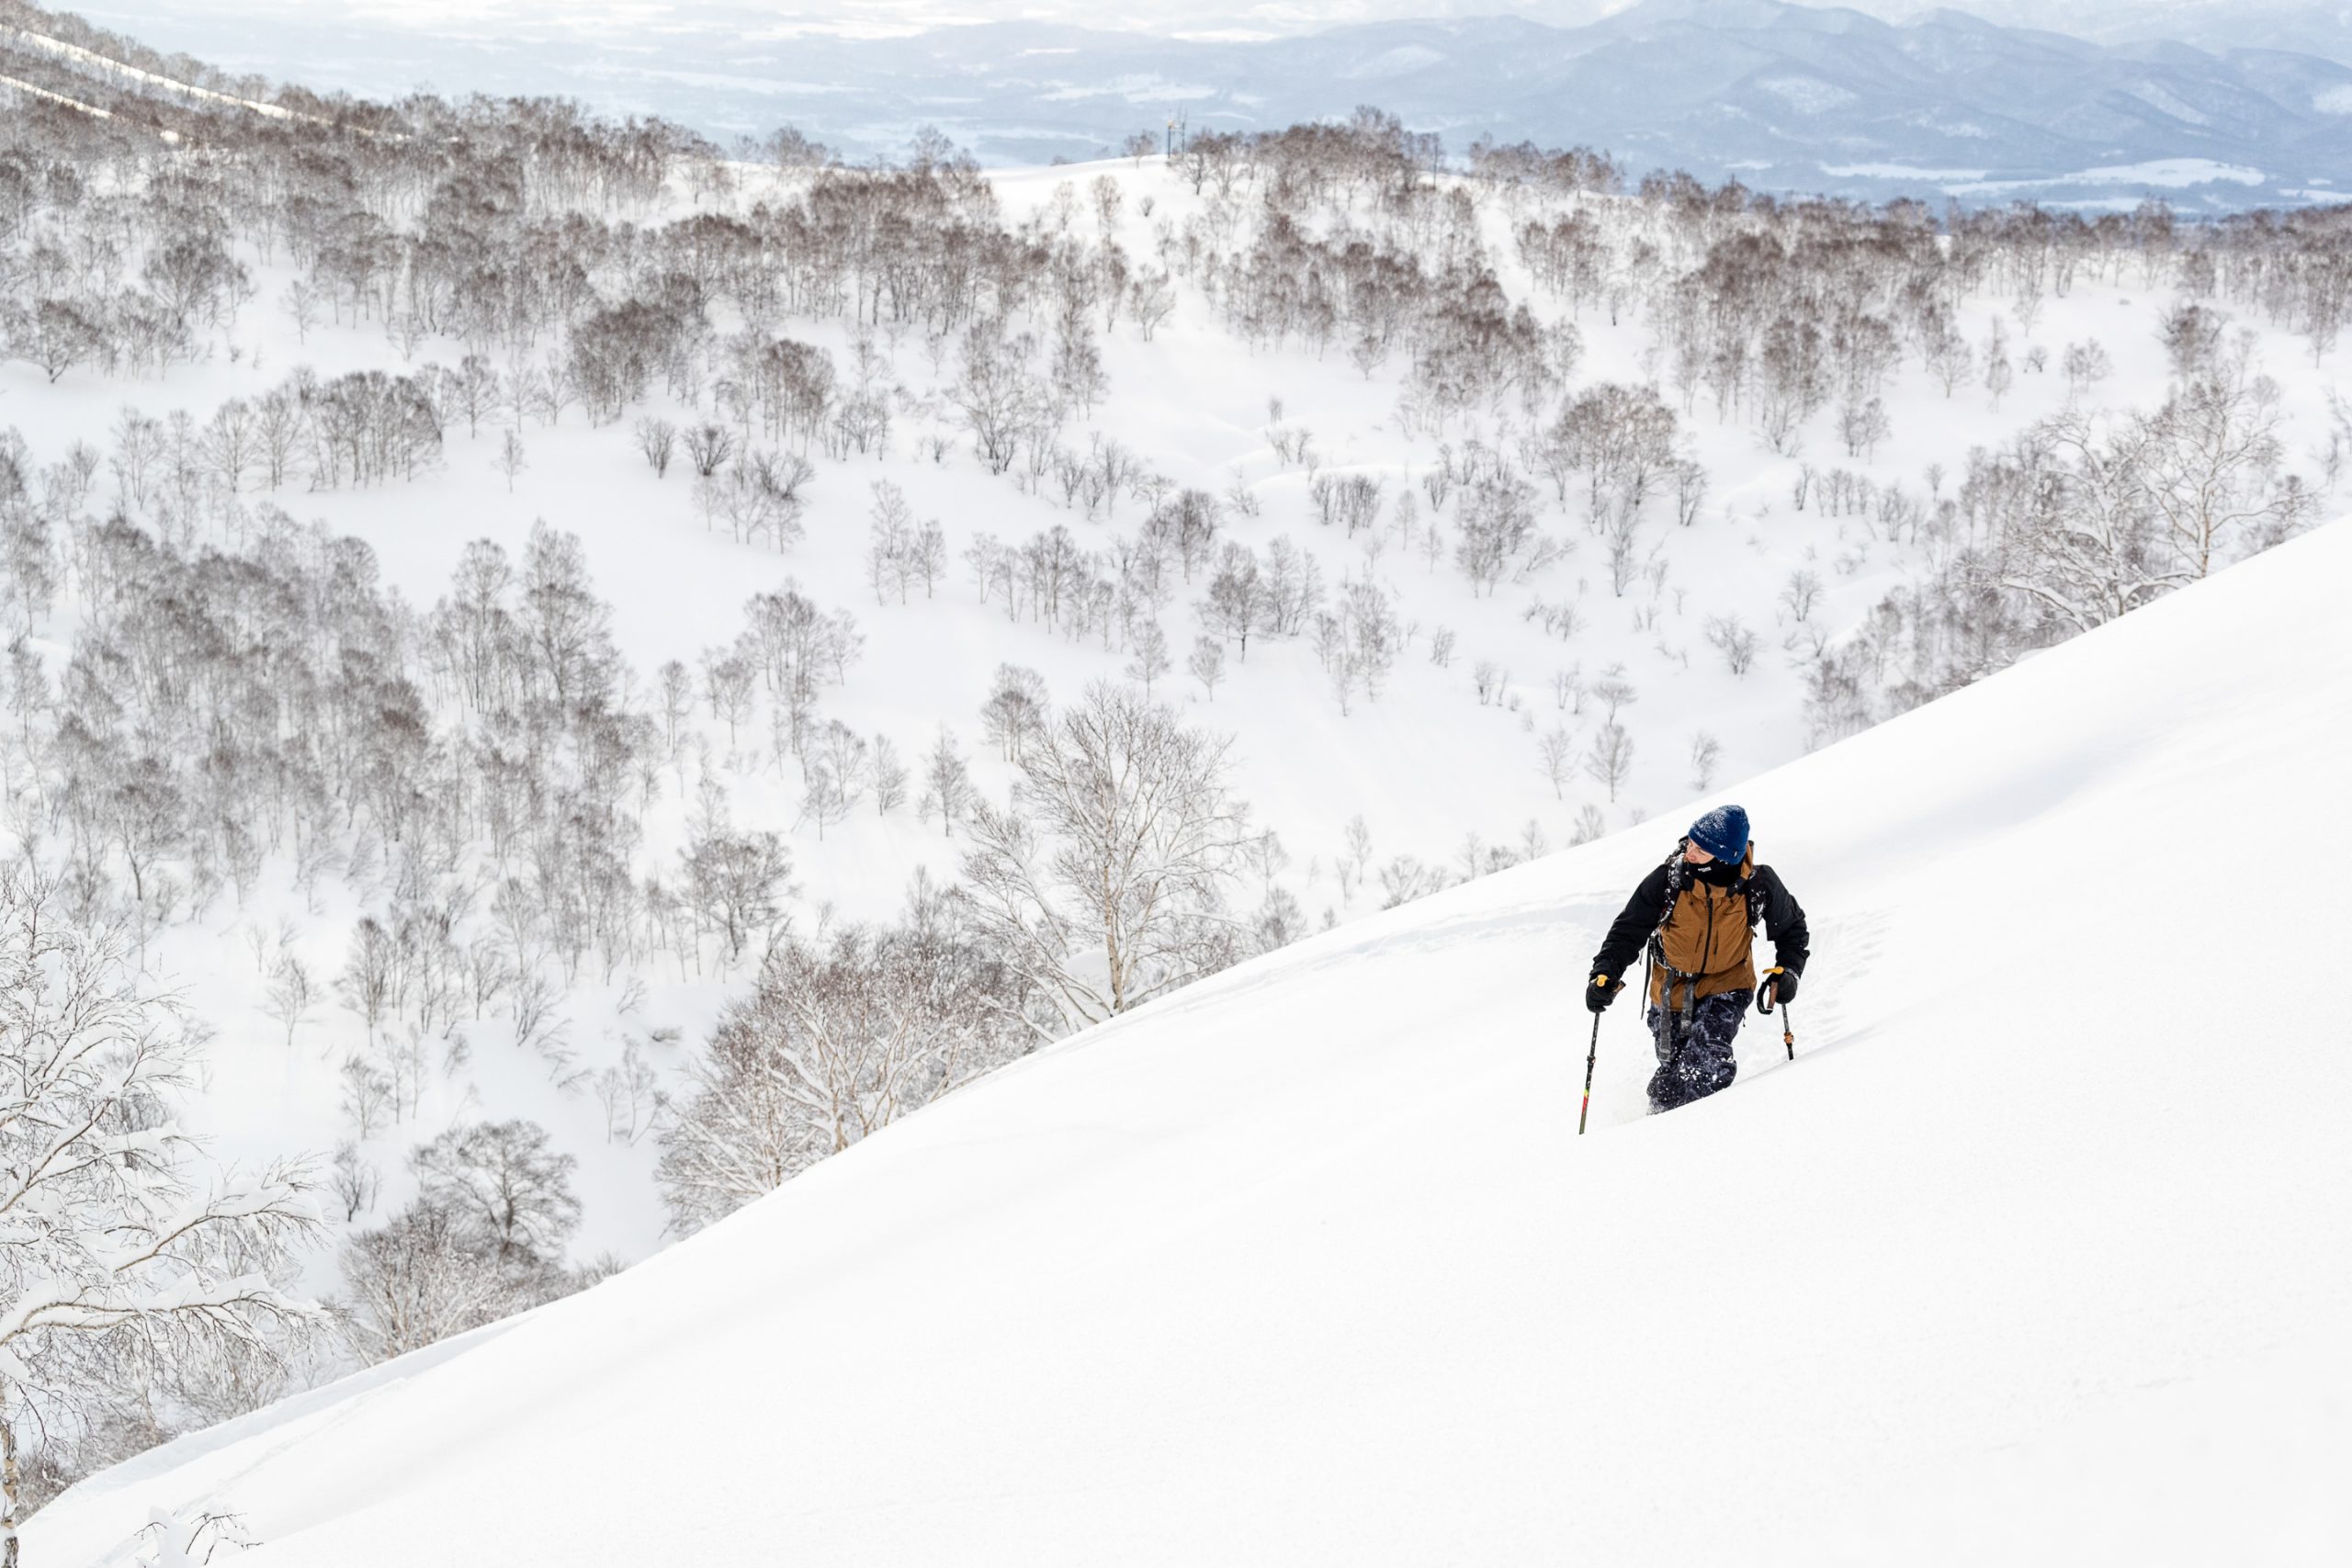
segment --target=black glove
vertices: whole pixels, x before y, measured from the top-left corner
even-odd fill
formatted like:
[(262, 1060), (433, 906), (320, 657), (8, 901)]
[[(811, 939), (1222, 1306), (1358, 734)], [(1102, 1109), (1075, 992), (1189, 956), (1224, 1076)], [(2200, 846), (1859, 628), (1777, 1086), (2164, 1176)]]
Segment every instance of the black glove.
[(1798, 971), (1783, 968), (1771, 971), (1764, 983), (1771, 988), (1774, 1005), (1785, 1003), (1792, 999), (1799, 987), (1800, 976)]
[(1612, 987), (1605, 975), (1595, 973), (1590, 978), (1586, 992), (1586, 1004), (1589, 1011), (1598, 1014), (1605, 1010), (1613, 999), (1619, 987)]

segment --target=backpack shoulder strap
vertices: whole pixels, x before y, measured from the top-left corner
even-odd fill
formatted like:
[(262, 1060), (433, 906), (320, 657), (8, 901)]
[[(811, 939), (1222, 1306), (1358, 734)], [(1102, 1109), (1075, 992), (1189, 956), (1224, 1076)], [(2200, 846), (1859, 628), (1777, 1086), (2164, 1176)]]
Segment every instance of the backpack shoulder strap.
[(1681, 846), (1679, 842), (1666, 863), (1667, 877), (1665, 896), (1651, 934), (1653, 943), (1672, 917), (1681, 892), (1687, 884), (1688, 863), (1683, 858)]
[[(1679, 841), (1668, 860), (1666, 891), (1659, 915), (1646, 944), (1646, 959), (1653, 968), (1665, 969), (1668, 978), (1664, 993), (1668, 1011), (1672, 1011), (1674, 985), (1678, 976), (1687, 980), (1684, 1010), (1695, 1008), (1697, 976), (1683, 976), (1666, 962), (1663, 945), (1663, 931), (1674, 913), (1681, 893), (1689, 883), (1689, 865), (1683, 857), (1683, 844)], [(1645, 996), (1648, 995), (1649, 977), (1645, 976)]]

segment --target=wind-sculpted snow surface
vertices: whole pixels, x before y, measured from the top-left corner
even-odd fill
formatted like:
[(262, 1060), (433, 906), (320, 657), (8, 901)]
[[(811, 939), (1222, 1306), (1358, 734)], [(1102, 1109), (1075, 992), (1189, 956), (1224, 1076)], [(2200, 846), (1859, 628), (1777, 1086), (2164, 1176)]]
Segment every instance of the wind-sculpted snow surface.
[(1788, 1066), (1775, 1032), (1751, 1030), (1733, 1089), (1666, 1118), (1642, 1117), (1646, 1047), (1626, 1010), (1604, 1019), (1592, 1135), (1572, 1134), (1585, 1021), (1575, 993), (1606, 917), (1668, 835), (1623, 833), (1295, 944), (1042, 1052), (852, 1148), (766, 1199), (610, 1281), (506, 1326), (165, 1448), (85, 1484), (31, 1521), (28, 1564), (119, 1562), (152, 1509), (240, 1514), (260, 1568), (550, 1563), (2079, 1562), (2343, 1561), (2350, 1368), (2330, 1338), (2352, 1280), (2343, 1117), (2352, 1045), (2324, 992), (2352, 914), (2324, 886), (2351, 750), (2352, 655), (2337, 630), (2352, 526), (2337, 524), (1925, 708), (1741, 786), (1762, 848), (1821, 921)]

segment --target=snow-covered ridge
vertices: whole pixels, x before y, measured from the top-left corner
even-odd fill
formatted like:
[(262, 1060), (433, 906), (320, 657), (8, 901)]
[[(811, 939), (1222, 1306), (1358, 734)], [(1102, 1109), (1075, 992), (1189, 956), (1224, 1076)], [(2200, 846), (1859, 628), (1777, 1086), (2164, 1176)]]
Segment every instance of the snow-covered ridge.
[(99, 118), (112, 118), (112, 112), (42, 87), (11, 75), (0, 74), (0, 85)]
[(322, 124), (328, 123), (318, 117), (300, 115), (282, 106), (228, 95), (152, 73), (74, 44), (28, 30), (0, 23), (0, 34), (16, 45), (52, 55), (81, 68), (116, 76), (139, 87), (160, 89), (204, 102), (245, 109), (270, 118), (285, 120), (304, 119)]
[(241, 1513), (269, 1568), (453, 1562), (2340, 1562), (2352, 1529), (2323, 1478), (2343, 1471), (2352, 1368), (2333, 1336), (2352, 1276), (2341, 1109), (2352, 1084), (2344, 1025), (2277, 954), (2342, 952), (2352, 908), (2292, 896), (2352, 761), (2352, 652), (2335, 630), (2352, 526), (2338, 523), (1938, 703), (1741, 786), (1764, 852), (1812, 910), (1817, 939), (1787, 1065), (1774, 1033), (1751, 1030), (1732, 1090), (1669, 1118), (1640, 1118), (1645, 1043), (1623, 1010), (1603, 1021), (1593, 1135), (1574, 1138), (1584, 955), (1664, 834), (1624, 833), (1297, 944), (1073, 1039), (879, 1134), (680, 1247), (505, 1329), (175, 1444), (86, 1483), (31, 1522), (28, 1563), (119, 1562), (152, 1509)]

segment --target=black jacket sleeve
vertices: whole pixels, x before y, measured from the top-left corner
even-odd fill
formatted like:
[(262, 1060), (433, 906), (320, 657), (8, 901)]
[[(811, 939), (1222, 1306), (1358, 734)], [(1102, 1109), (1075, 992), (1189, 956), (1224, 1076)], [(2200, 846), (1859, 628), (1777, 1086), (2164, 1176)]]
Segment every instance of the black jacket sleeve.
[(1801, 975), (1809, 957), (1809, 934), (1804, 910), (1770, 865), (1757, 868), (1753, 874), (1762, 897), (1765, 932), (1773, 943), (1776, 964)]
[(1668, 867), (1661, 863), (1643, 880), (1610, 929), (1588, 973), (1607, 975), (1612, 985), (1623, 984), (1657, 922), (1664, 902), (1668, 882)]

